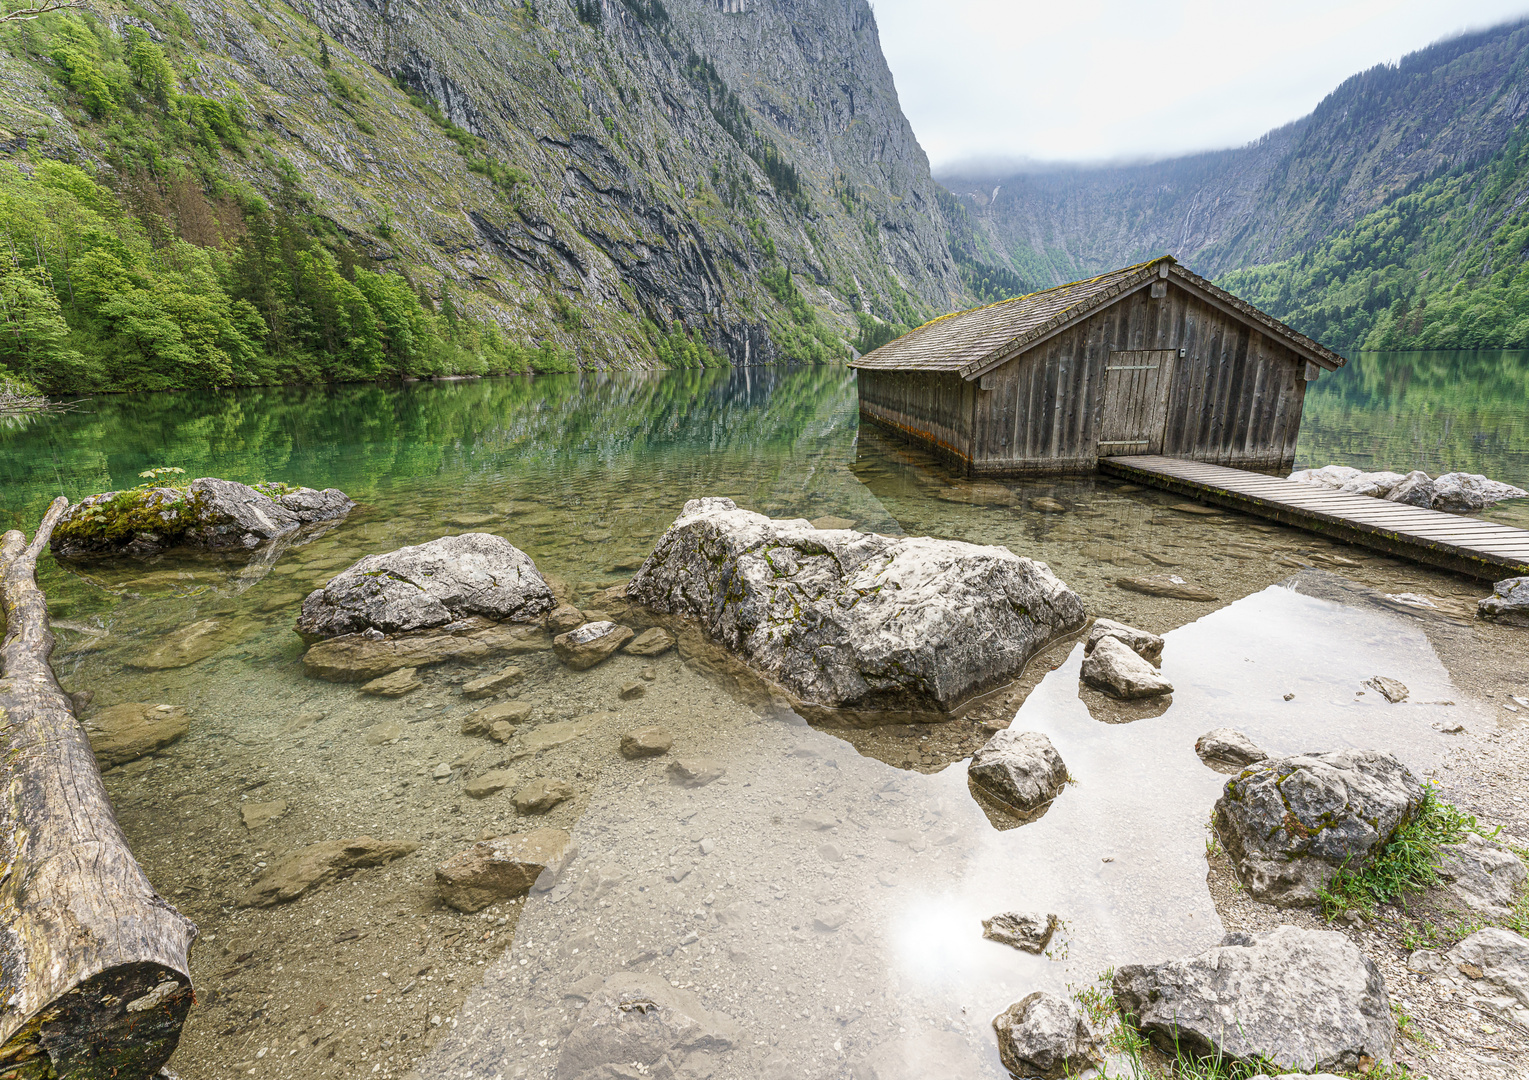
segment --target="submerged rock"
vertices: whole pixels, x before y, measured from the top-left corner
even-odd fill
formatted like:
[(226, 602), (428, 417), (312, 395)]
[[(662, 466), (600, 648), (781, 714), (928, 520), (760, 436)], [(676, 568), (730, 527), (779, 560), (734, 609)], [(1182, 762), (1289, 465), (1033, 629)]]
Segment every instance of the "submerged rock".
[(719, 762), (705, 756), (686, 756), (677, 758), (670, 763), (668, 771), (673, 780), (689, 787), (703, 787), (719, 779), (725, 774), (726, 770)]
[(1263, 934), (1234, 934), (1203, 954), (1151, 966), (1131, 965), (1118, 969), (1111, 983), (1115, 999), (1128, 1021), (1171, 1055), (1177, 1047), (1193, 1056), (1216, 1056), (1225, 1064), (1271, 1065), (1287, 1071), (1352, 1070), (1390, 1061), (1397, 1030), (1380, 969), (1341, 933), (1284, 926)]
[(673, 744), (673, 736), (665, 729), (656, 725), (630, 731), (623, 734), (620, 741), (620, 751), (623, 756), (629, 759), (661, 755), (668, 752)]
[(283, 484), (262, 484), (258, 488), (216, 478), (197, 478), (185, 488), (153, 487), (102, 493), (88, 497), (66, 511), (52, 534), (50, 545), (56, 556), (69, 557), (123, 553), (150, 554), (181, 546), (218, 550), (246, 550), (294, 533), (308, 526), (344, 517), (356, 504), (338, 489), (291, 488)]
[(1231, 728), (1219, 728), (1200, 736), (1195, 745), (1196, 754), (1207, 764), (1214, 768), (1226, 768), (1238, 770), (1268, 758), (1268, 754), (1254, 743), (1246, 734)]
[(1173, 692), (1173, 686), (1156, 668), (1118, 637), (1108, 636), (1101, 638), (1084, 659), (1080, 669), (1080, 677), (1085, 683), (1120, 699), (1131, 700), (1161, 696)]
[(523, 814), (544, 813), (560, 803), (573, 797), (575, 793), (571, 784), (564, 780), (556, 778), (539, 778), (517, 790), (512, 799), (517, 811)]
[(1437, 871), (1446, 891), (1465, 908), (1494, 918), (1506, 920), (1511, 918), (1528, 876), (1525, 866), (1513, 851), (1471, 832), (1460, 843), (1441, 846)]
[(1156, 662), (1161, 656), (1165, 642), (1162, 637), (1110, 619), (1097, 618), (1091, 628), (1085, 643), (1085, 656), (1091, 653), (1104, 638), (1116, 638), (1145, 660)]
[(1020, 816), (1032, 819), (1040, 816), (1062, 790), (1068, 778), (1066, 766), (1048, 737), (1038, 732), (1007, 729), (995, 734), (972, 758), (968, 770), (969, 779), (981, 792)]
[(1376, 691), (1389, 702), (1394, 704), (1402, 702), (1407, 699), (1409, 692), (1407, 687), (1397, 680), (1383, 676), (1376, 676), (1364, 682), (1365, 686)]
[(661, 655), (674, 647), (676, 640), (673, 634), (661, 627), (653, 627), (636, 636), (623, 647), (623, 651), (631, 655), (646, 657)]
[(993, 1020), (1001, 1061), (1013, 1076), (1057, 1080), (1074, 1076), (1102, 1062), (1095, 1033), (1084, 1012), (1075, 1000), (1048, 992), (1035, 992), (1011, 1006)]
[(521, 682), (524, 678), (524, 670), (516, 666), (510, 666), (493, 673), (471, 680), (463, 684), (461, 690), (463, 697), (469, 700), (491, 696)]
[(411, 667), (397, 670), (361, 685), (359, 692), (364, 695), (388, 697), (401, 697), (424, 685), (417, 677), (416, 669)]
[(203, 619), (179, 628), (167, 634), (145, 655), (130, 662), (131, 666), (149, 670), (167, 670), (190, 666), (220, 651), (240, 638), (250, 630), (250, 624), (244, 620)]
[(185, 707), (165, 704), (125, 703), (103, 709), (84, 720), (85, 729), (99, 766), (104, 769), (132, 761), (170, 745), (184, 736), (189, 729), (189, 718)]
[(569, 668), (580, 671), (594, 667), (605, 660), (633, 638), (635, 631), (610, 621), (586, 622), (573, 630), (556, 636), (553, 640), (553, 647), (556, 654)]
[(305, 597), (296, 630), (306, 638), (331, 638), (373, 630), (389, 634), (439, 627), (474, 615), (501, 622), (535, 622), (555, 607), (551, 589), (528, 556), (501, 537), (484, 533), (466, 533), (363, 558)]
[(1529, 577), (1518, 577), (1496, 582), (1492, 596), (1478, 602), (1478, 616), (1514, 626), (1529, 627)]
[(677, 988), (660, 975), (620, 972), (607, 976), (600, 987), (590, 992), (583, 1009), (577, 1012), (572, 1029), (562, 1043), (555, 1074), (556, 1080), (606, 1080), (624, 1076), (702, 1077), (712, 1075), (718, 1055), (732, 1048), (742, 1037), (737, 1025), (724, 1014), (708, 1012), (694, 993)]
[(948, 711), (973, 695), (1015, 676), (1032, 655), (1058, 636), (1082, 627), (1085, 617), (1080, 599), (1044, 565), (1002, 549), (928, 538), (892, 538), (876, 534), (818, 530), (803, 520), (775, 520), (739, 508), (728, 498), (691, 499), (627, 588), (628, 597), (656, 611), (695, 617), (713, 640), (742, 655), (751, 667), (807, 703), (836, 708)]
[(337, 879), (343, 871), (382, 865), (412, 853), (420, 844), (413, 840), (378, 841), (368, 835), (348, 840), (329, 841), (307, 846), (289, 854), (266, 870), (255, 884), (238, 899), (239, 907), (267, 907), (296, 900), (305, 893)]
[[(477, 711), (464, 718), (460, 733), (469, 736), (491, 735), (498, 741), (506, 741), (513, 732), (513, 727), (524, 722), (532, 715), (533, 706), (525, 702), (515, 701), (494, 705)], [(499, 733), (495, 730), (498, 725), (504, 725), (510, 732), (503, 738), (499, 738)]]
[(1054, 914), (1043, 915), (1031, 912), (1004, 912), (982, 921), (984, 938), (1037, 954), (1042, 953), (1059, 925), (1059, 918)]
[(495, 623), (479, 618), (463, 620), (434, 630), (389, 636), (374, 630), (321, 641), (309, 647), (303, 657), (304, 672), (309, 676), (337, 682), (367, 681), (402, 667), (418, 668), (451, 661), (476, 663), (496, 655), (513, 654), (550, 649), (550, 640), (539, 628)]
[(1337, 870), (1362, 871), (1422, 807), (1423, 786), (1395, 756), (1375, 751), (1350, 749), (1261, 761), (1228, 781), (1213, 813), (1213, 824), (1240, 880), (1255, 899), (1280, 906), (1315, 905)]
[(1214, 593), (1179, 576), (1170, 574), (1139, 577), (1121, 577), (1116, 580), (1116, 586), (1125, 590), (1156, 597), (1201, 602), (1214, 602), (1219, 599)]
[(544, 828), (476, 843), (471, 848), (442, 862), (434, 873), (441, 902), (460, 911), (473, 913), (498, 901), (524, 895), (530, 891), (544, 872), (555, 878), (576, 852), (571, 836), (565, 830)]

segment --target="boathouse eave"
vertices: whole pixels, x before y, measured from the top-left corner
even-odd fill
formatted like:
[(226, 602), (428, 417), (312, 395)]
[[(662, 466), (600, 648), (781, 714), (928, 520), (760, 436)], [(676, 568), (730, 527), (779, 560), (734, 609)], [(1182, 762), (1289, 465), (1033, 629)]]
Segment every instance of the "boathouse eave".
[(1160, 279), (1174, 278), (1176, 286), (1247, 325), (1276, 337), (1298, 355), (1327, 371), (1334, 371), (1348, 363), (1345, 358), (1186, 269), (1169, 256), (1147, 263), (1143, 271), (1092, 303), (1064, 312), (1055, 319), (1026, 333), (959, 369), (962, 379), (970, 382), (1143, 289)]

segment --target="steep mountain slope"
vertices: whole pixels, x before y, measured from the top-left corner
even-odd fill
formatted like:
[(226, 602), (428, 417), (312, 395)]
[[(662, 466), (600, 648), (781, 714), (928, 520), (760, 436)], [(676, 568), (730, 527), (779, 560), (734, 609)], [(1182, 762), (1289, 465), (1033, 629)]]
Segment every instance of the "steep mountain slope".
[[(53, 361), (0, 345), (0, 364), (48, 383), (159, 386), (508, 368), (821, 359), (844, 354), (843, 339), (880, 321), (916, 322), (969, 300), (925, 158), (900, 111), (867, 0), (539, 0), (535, 2), (354, 0), (107, 2), (92, 16), (54, 16), (5, 31), (0, 43), (0, 219), (9, 200), (13, 300), (40, 282), (58, 298), (57, 309), (20, 317), (68, 323)], [(198, 347), (193, 329), (172, 310), (159, 323), (194, 362), (133, 342), (153, 377), (140, 379), (100, 358), (122, 351), (121, 326), (70, 290), (69, 267), (111, 235), (148, 298), (168, 289), (193, 296), (211, 280), (238, 339)], [(82, 194), (81, 179), (48, 161), (79, 164), (109, 195)], [(76, 236), (61, 222), (89, 212), (91, 236)]]
[[(1071, 280), (1167, 251), (1331, 343), (1350, 348), (1373, 330), (1381, 310), (1464, 281), (1468, 291), (1523, 260), (1522, 251), (1503, 247), (1516, 233), (1521, 176), (1518, 148), (1529, 107), (1529, 25), (1520, 22), (1440, 43), (1348, 79), (1306, 117), (1240, 149), (1128, 167), (1056, 170), (1006, 178), (942, 177), (988, 233), (988, 241), (1033, 286)], [(1278, 266), (1252, 275), (1231, 272)]]

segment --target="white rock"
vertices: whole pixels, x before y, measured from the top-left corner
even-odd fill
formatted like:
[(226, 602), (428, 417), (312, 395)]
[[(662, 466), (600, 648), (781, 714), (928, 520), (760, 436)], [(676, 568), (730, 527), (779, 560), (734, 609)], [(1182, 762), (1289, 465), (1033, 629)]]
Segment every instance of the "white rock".
[(1146, 660), (1155, 661), (1160, 657), (1165, 643), (1162, 637), (1113, 620), (1101, 618), (1095, 620), (1085, 644), (1085, 655), (1092, 653), (1099, 641), (1106, 637), (1113, 637), (1121, 641)]
[(1038, 732), (1008, 729), (996, 733), (972, 758), (968, 770), (970, 781), (987, 795), (1025, 817), (1038, 816), (1062, 790), (1067, 780), (1066, 766), (1048, 737)]
[(1048, 992), (1035, 992), (1010, 1007), (993, 1020), (1002, 1062), (1013, 1076), (1038, 1077), (1053, 1080), (1074, 1076), (1100, 1062), (1096, 1035), (1086, 1016), (1075, 1000)]
[(1529, 577), (1516, 577), (1497, 582), (1492, 596), (1478, 602), (1478, 616), (1509, 625), (1529, 627)]
[(1118, 637), (1107, 636), (1101, 638), (1081, 663), (1080, 676), (1085, 683), (1118, 698), (1137, 699), (1159, 696), (1173, 692), (1173, 686), (1161, 673)]
[(1239, 769), (1266, 759), (1269, 755), (1254, 743), (1246, 734), (1231, 728), (1219, 728), (1200, 736), (1195, 745), (1196, 754), (1204, 761), (1214, 766), (1225, 766)]

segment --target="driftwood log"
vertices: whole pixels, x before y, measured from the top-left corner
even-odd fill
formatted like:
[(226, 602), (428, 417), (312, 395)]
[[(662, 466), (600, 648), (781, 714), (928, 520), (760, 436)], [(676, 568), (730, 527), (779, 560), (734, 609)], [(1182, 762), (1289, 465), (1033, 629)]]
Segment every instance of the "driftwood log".
[(173, 1051), (192, 1000), (188, 955), (196, 927), (156, 893), (133, 855), (115, 817), (86, 735), (49, 664), (53, 646), (45, 599), (35, 580), (36, 563), (68, 501), (60, 496), (50, 507), (29, 546), (19, 530), (0, 536), (0, 595), (7, 629), (0, 650), (0, 736), (5, 753), (0, 765), (0, 1080), (43, 1080), (49, 1078), (138, 1080), (153, 1076)]

